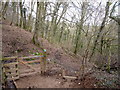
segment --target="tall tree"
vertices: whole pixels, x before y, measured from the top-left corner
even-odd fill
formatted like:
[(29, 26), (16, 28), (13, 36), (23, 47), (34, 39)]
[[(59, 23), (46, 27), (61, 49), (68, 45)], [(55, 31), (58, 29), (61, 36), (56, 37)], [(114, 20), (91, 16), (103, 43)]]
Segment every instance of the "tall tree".
[(45, 2), (37, 2), (37, 9), (36, 18), (35, 29), (33, 37), (33, 43), (38, 46), (41, 46), (42, 42), (41, 44), (39, 40), (38, 41), (39, 34), (41, 31), (43, 35), (43, 32), (44, 20), (45, 14), (45, 10), (44, 12), (45, 8)]
[(32, 22), (33, 24), (32, 19), (32, 15), (34, 8), (35, 3), (34, 0), (31, 2), (30, 3), (30, 7), (31, 5), (30, 9), (30, 13), (28, 17), (28, 29), (31, 33), (31, 30), (33, 25)]
[(21, 2), (19, 2), (20, 12), (20, 25), (18, 26), (23, 27), (23, 3)]

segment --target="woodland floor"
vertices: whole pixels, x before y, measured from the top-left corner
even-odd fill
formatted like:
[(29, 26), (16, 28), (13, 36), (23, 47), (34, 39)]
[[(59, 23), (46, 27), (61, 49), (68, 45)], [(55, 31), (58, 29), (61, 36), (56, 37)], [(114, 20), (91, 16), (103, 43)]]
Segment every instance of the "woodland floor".
[[(74, 76), (75, 73), (72, 71), (81, 71), (80, 66), (81, 68), (81, 58), (73, 57), (67, 54), (61, 47), (53, 45), (46, 40), (41, 38), (38, 38), (43, 41), (43, 45), (44, 47), (47, 51), (47, 59), (53, 60), (59, 63), (60, 64), (52, 64), (48, 63), (47, 66), (48, 67), (45, 75), (44, 76), (39, 74), (30, 75), (19, 79), (16, 82), (18, 86), (18, 88), (25, 88), (29, 87), (40, 88), (84, 88), (94, 88), (101, 87), (99, 88), (105, 87), (120, 88), (120, 82), (117, 82), (118, 77), (117, 72), (112, 72), (114, 73), (110, 74), (104, 71), (99, 70), (94, 68), (92, 63), (88, 63), (88, 64), (85, 69), (85, 75), (84, 79), (80, 80), (73, 80), (71, 81), (63, 79), (61, 75), (62, 72), (61, 71), (62, 68), (67, 68), (69, 73), (69, 74)], [(9, 56), (17, 56), (15, 55), (22, 56), (26, 56), (33, 55), (29, 52), (34, 52), (32, 53), (38, 52), (38, 51), (42, 53), (42, 51), (39, 47), (35, 46), (32, 42), (32, 38), (33, 34), (20, 28), (16, 26), (10, 26), (9, 23), (3, 22), (2, 25), (2, 54), (4, 57)], [(18, 51), (18, 54), (16, 54), (16, 51)], [(26, 69), (26, 67), (23, 67), (23, 69)], [(108, 81), (108, 83), (105, 82)]]

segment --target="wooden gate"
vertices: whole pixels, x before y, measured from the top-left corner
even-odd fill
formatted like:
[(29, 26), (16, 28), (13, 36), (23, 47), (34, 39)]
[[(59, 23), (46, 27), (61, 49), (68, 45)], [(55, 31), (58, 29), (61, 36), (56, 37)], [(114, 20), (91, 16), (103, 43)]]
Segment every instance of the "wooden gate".
[[(5, 83), (7, 79), (8, 80), (15, 80), (21, 78), (19, 77), (23, 77), (27, 75), (38, 73), (44, 73), (46, 69), (46, 56), (44, 55), (40, 55), (42, 56), (34, 56), (20, 57), (6, 57), (1, 59), (2, 61), (2, 83)], [(28, 70), (24, 68), (22, 70), (20, 67), (21, 65), (25, 66), (29, 68)], [(30, 69), (34, 72), (28, 73)], [(37, 65), (38, 66), (37, 68), (33, 67)], [(22, 71), (26, 71), (22, 73), (21, 73)], [(39, 67), (39, 71), (38, 69)]]

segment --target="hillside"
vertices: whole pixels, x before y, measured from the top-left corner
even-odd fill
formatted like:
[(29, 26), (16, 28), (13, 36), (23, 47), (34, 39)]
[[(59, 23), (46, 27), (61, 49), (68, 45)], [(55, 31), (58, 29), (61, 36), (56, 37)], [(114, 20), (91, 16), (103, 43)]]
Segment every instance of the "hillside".
[[(85, 71), (85, 75), (84, 80), (78, 80), (70, 81), (70, 82), (65, 80), (61, 77), (61, 73), (60, 68), (64, 68), (67, 69), (70, 75), (74, 75), (75, 73), (73, 72), (77, 71), (82, 72), (80, 66), (81, 68), (81, 62), (82, 58), (73, 57), (66, 53), (61, 47), (50, 44), (47, 40), (40, 38), (38, 39), (43, 41), (43, 43), (42, 43), (44, 47), (43, 48), (47, 50), (47, 60), (54, 61), (59, 64), (54, 64), (54, 66), (53, 66), (49, 64), (47, 65), (52, 67), (53, 68), (48, 68), (45, 76), (41, 76), (38, 74), (21, 78), (21, 79), (16, 81), (19, 87), (27, 88), (28, 87), (33, 87), (42, 88), (40, 87), (47, 88), (45, 87), (52, 88), (73, 88), (79, 88), (83, 87), (83, 84), (82, 84), (84, 81), (84, 87), (90, 88), (97, 87), (102, 87), (95, 84), (99, 82), (100, 82), (95, 76), (99, 75), (102, 71), (97, 71), (99, 70), (94, 71), (93, 66), (91, 63), (88, 63), (88, 66), (86, 66)], [(37, 52), (40, 53), (42, 53), (42, 51), (39, 47), (35, 46), (32, 42), (32, 38), (33, 34), (20, 28), (16, 26), (11, 26), (7, 23), (3, 23), (2, 26), (2, 53), (3, 57), (19, 56), (27, 56), (32, 55)], [(105, 72), (102, 74), (100, 75), (106, 76), (106, 74)], [(110, 77), (114, 77), (115, 76), (110, 75)], [(57, 66), (61, 65), (60, 66), (60, 67)], [(16, 52), (17, 50), (17, 54)], [(96, 72), (98, 73), (95, 73)]]

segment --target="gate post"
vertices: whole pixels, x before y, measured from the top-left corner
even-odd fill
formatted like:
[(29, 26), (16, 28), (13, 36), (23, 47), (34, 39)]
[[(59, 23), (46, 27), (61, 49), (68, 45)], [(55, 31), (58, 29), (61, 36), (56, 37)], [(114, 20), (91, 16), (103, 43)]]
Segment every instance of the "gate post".
[(44, 49), (43, 56), (41, 62), (41, 74), (45, 74), (46, 68), (46, 49)]

